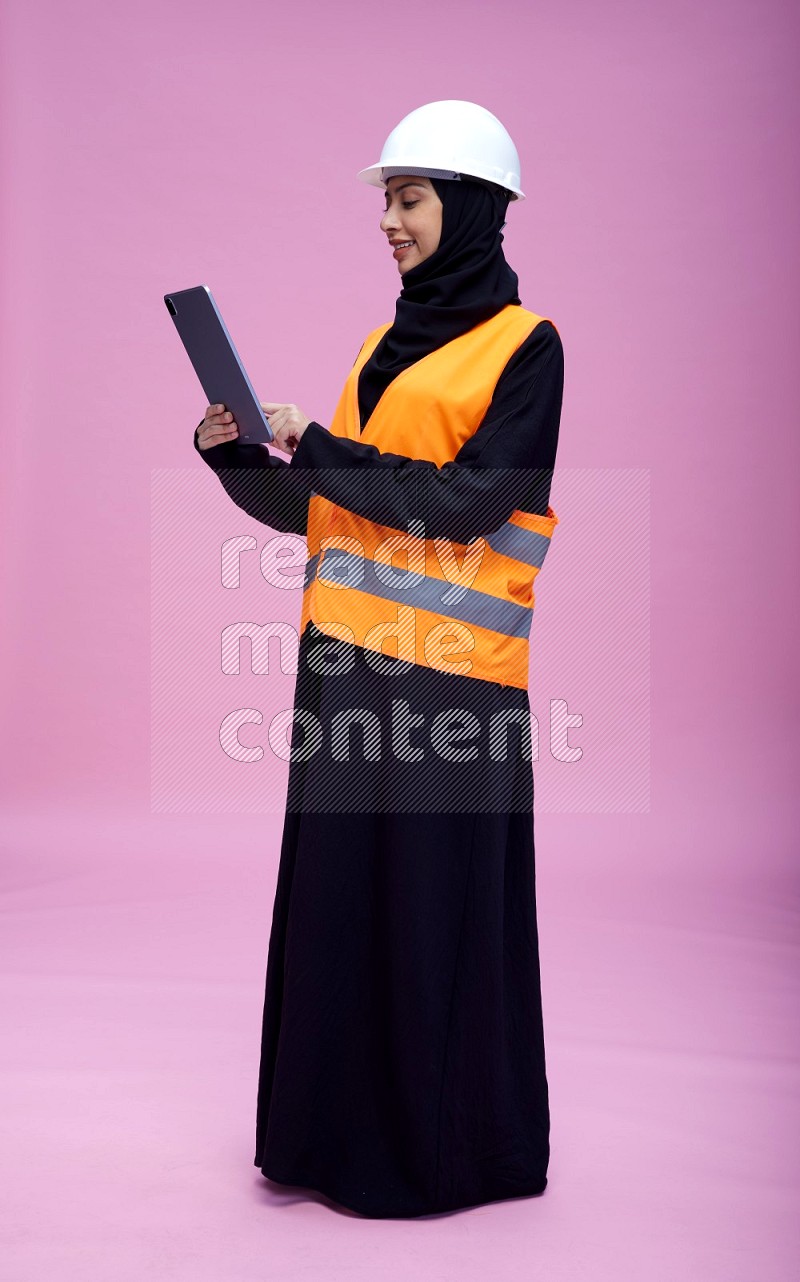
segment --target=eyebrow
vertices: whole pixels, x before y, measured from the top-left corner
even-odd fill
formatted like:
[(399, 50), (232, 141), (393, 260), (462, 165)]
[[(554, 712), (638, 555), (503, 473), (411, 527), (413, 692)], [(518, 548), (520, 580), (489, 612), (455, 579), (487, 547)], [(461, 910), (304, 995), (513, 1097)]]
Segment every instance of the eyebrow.
[[(399, 186), (394, 189), (395, 192), (399, 192), (409, 187), (417, 187), (424, 190), (426, 189), (423, 184), (416, 182), (409, 182)], [(387, 200), (391, 193), (387, 187), (385, 194)]]

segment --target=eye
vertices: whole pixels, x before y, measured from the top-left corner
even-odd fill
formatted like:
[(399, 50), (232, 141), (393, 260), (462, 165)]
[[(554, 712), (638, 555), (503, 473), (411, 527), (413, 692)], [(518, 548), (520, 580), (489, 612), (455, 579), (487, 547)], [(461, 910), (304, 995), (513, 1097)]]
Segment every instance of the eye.
[(413, 207), (419, 201), (415, 200), (413, 201), (406, 201), (402, 202), (404, 208), (408, 209)]

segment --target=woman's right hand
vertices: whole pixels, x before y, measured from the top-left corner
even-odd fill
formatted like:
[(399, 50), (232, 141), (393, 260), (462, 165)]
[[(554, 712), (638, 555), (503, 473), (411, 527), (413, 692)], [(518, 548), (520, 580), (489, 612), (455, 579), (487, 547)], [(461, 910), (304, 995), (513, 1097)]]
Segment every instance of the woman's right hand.
[(200, 450), (208, 449), (238, 436), (238, 426), (231, 413), (227, 411), (224, 405), (214, 404), (207, 407), (204, 418), (197, 431), (197, 443)]

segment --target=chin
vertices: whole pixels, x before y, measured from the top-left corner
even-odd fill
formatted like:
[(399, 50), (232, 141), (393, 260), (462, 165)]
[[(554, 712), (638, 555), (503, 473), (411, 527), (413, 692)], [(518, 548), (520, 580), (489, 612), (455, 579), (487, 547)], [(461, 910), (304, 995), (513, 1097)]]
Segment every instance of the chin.
[(410, 270), (420, 262), (424, 260), (418, 256), (417, 262), (411, 263), (404, 259), (402, 262), (398, 262), (398, 268), (401, 275)]

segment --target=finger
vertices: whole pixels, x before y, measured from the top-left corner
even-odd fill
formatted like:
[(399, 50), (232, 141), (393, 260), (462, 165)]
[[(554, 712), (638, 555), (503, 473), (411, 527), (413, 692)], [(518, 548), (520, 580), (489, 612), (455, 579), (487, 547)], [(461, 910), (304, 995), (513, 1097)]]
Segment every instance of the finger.
[(233, 415), (229, 410), (225, 412), (213, 415), (205, 420), (208, 426), (222, 426), (227, 427), (235, 423)]
[(261, 401), (260, 404), (267, 414), (271, 414), (283, 409), (287, 409), (288, 405), (285, 403), (278, 403)]
[(238, 434), (226, 434), (220, 438), (208, 438), (204, 441), (198, 440), (198, 445), (201, 450), (206, 450), (230, 441), (234, 439)]
[(225, 429), (220, 428), (198, 432), (198, 444), (202, 450), (204, 448), (209, 448), (224, 441), (232, 439), (238, 436), (238, 428), (235, 424), (232, 428), (228, 427)]

